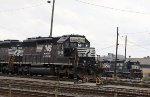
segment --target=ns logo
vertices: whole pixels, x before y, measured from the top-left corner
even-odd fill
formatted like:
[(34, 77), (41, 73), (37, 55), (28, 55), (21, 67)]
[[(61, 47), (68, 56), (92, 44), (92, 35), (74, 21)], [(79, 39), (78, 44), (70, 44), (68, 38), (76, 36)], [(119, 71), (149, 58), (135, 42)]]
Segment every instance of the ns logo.
[(51, 52), (52, 48), (52, 45), (46, 45), (42, 48), (44, 48), (44, 51), (49, 52)]
[(21, 50), (16, 50), (14, 53), (15, 56), (21, 56), (22, 54), (21, 55)]

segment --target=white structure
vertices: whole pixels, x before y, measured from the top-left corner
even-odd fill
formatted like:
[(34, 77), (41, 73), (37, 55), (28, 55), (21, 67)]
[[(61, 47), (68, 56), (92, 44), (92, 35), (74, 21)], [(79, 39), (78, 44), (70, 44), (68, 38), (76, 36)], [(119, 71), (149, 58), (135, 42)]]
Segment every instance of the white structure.
[[(108, 55), (107, 56), (103, 56), (102, 55), (101, 60), (105, 60), (114, 61), (116, 57), (116, 55), (112, 53), (108, 53)], [(118, 55), (117, 58), (119, 60), (124, 60), (126, 58), (122, 55)]]

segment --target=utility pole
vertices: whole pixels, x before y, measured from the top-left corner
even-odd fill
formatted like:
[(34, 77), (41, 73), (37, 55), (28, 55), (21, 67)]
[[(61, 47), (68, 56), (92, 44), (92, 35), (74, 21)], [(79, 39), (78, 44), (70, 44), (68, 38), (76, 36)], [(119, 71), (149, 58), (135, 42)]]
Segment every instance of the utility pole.
[[(55, 0), (53, 0), (52, 12), (51, 19), (51, 24), (50, 33), (50, 37), (52, 37), (53, 26), (53, 22), (54, 12), (55, 4)], [(52, 3), (49, 1), (47, 1), (47, 3)]]
[(125, 62), (126, 60), (126, 54), (127, 42), (127, 34), (125, 37)]
[(117, 74), (116, 73), (117, 61), (118, 49), (118, 44), (119, 46), (118, 41), (118, 37), (119, 35), (118, 30), (118, 26), (117, 29), (117, 34), (116, 47), (116, 52), (115, 63), (114, 76), (116, 80)]

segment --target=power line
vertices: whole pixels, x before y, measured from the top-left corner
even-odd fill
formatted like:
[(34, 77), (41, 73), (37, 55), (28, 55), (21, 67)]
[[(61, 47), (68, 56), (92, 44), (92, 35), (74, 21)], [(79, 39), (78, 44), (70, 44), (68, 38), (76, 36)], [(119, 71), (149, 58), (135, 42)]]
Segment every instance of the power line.
[[(139, 46), (149, 45), (149, 43), (145, 43), (145, 42), (149, 42), (150, 39), (146, 39), (148, 40), (140, 41), (138, 42), (143, 45), (141, 45)], [(122, 38), (125, 37), (121, 35), (120, 38)], [(149, 34), (150, 35), (149, 33), (146, 34)], [(143, 40), (143, 37), (142, 38)], [(124, 41), (125, 40), (123, 40), (123, 41)], [(132, 43), (133, 43), (133, 42), (132, 41)], [(122, 39), (121, 39), (121, 40), (122, 40)]]
[(0, 33), (6, 33), (4, 32), (13, 33), (21, 33), (19, 32), (15, 29), (11, 28), (11, 29), (7, 27), (0, 25)]
[[(149, 48), (147, 48), (135, 43), (128, 40), (128, 43), (130, 43), (135, 46), (146, 49), (146, 50), (150, 50)], [(122, 39), (121, 38), (121, 40), (122, 40)]]
[(128, 35), (134, 34), (132, 35), (139, 34), (149, 34), (150, 36), (150, 31), (142, 31), (144, 32), (139, 32), (127, 33), (120, 33), (123, 34), (127, 35), (130, 34)]
[(108, 49), (116, 46), (114, 45), (110, 45), (110, 46), (102, 48), (100, 49), (103, 50)]
[(130, 43), (138, 47), (146, 49), (146, 50), (150, 50), (150, 49), (142, 46), (134, 43), (135, 42), (127, 41)]
[(1, 10), (0, 13), (7, 13), (12, 12), (21, 11), (27, 9), (38, 7), (44, 5), (48, 3), (37, 3), (37, 4), (30, 6), (28, 6), (20, 8), (7, 10)]
[(0, 29), (2, 29), (8, 31), (9, 29), (1, 25), (0, 24)]
[(75, 1), (86, 4), (90, 5), (104, 8), (113, 10), (118, 11), (127, 12), (132, 13), (141, 14), (150, 15), (150, 13), (146, 13), (137, 11), (128, 10), (115, 8), (107, 6), (100, 5), (92, 3), (79, 0), (75, 0)]

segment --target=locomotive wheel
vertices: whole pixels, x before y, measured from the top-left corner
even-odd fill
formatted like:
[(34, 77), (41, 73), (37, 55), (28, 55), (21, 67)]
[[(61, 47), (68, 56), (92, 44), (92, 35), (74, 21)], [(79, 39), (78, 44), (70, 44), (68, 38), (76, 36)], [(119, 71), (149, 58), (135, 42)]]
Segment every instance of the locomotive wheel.
[(63, 78), (65, 76), (63, 74), (59, 74), (58, 76), (59, 78)]
[(87, 72), (82, 68), (77, 68), (77, 78), (80, 80), (84, 80), (87, 74)]
[(14, 75), (14, 72), (12, 71), (9, 72), (11, 73), (9, 74)]
[(32, 72), (31, 74), (30, 72), (30, 76), (33, 76)]
[(74, 78), (73, 74), (69, 74), (68, 77), (69, 79), (73, 79)]
[(2, 73), (5, 74), (6, 72), (6, 71), (2, 69)]

